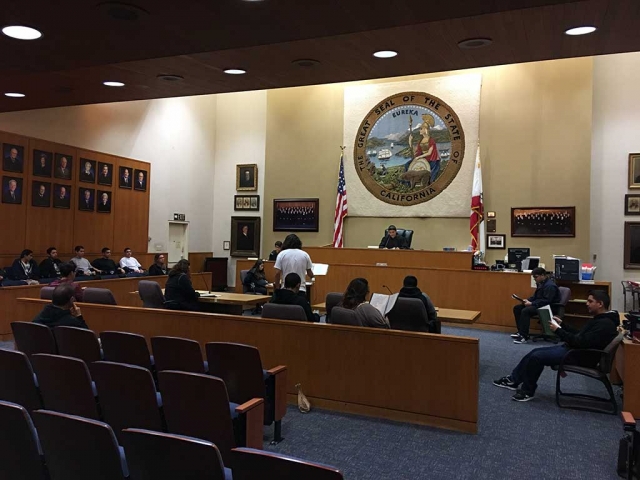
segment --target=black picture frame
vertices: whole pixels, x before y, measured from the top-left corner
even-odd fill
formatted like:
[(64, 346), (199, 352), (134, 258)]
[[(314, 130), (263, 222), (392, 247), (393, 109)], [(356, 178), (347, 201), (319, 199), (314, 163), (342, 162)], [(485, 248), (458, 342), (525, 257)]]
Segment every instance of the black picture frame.
[[(132, 189), (133, 187), (133, 168), (126, 166), (119, 166), (118, 181), (119, 188)], [(126, 180), (128, 177), (128, 181)]]
[(58, 153), (55, 153), (54, 158), (54, 178), (68, 180), (72, 180), (73, 164), (73, 157), (70, 155)]
[[(19, 177), (15, 176), (2, 176), (2, 203), (7, 204), (22, 205), (23, 185), (23, 179)], [(12, 185), (15, 181), (15, 186), (12, 187)]]
[(299, 198), (297, 199), (274, 199), (273, 204), (273, 231), (282, 231), (293, 232), (298, 231), (319, 232), (319, 198)]
[(53, 189), (53, 195), (52, 202), (54, 208), (69, 209), (71, 208), (71, 185), (67, 184), (59, 184), (55, 183)]
[[(260, 217), (237, 217), (231, 217), (231, 248), (230, 255), (234, 257), (258, 257), (260, 252)], [(243, 234), (243, 228), (247, 227), (246, 238)]]
[(631, 216), (640, 215), (640, 194), (625, 194), (625, 199), (624, 216)]
[(33, 176), (51, 178), (53, 169), (53, 153), (41, 150), (35, 149), (33, 150), (32, 167)]
[[(79, 187), (78, 192), (78, 210), (83, 211), (93, 212), (95, 209), (95, 189), (83, 187)], [(88, 199), (87, 198), (87, 192), (89, 192)]]
[[(20, 145), (7, 143), (3, 143), (2, 156), (3, 161), (2, 163), (4, 172), (20, 173), (24, 173), (24, 147)], [(15, 154), (11, 151), (15, 149)]]
[[(78, 178), (80, 182), (96, 184), (97, 161), (84, 158), (80, 158), (79, 165), (79, 176)], [(89, 168), (87, 171), (87, 166)]]
[(506, 247), (506, 234), (495, 234), (491, 233), (486, 235), (486, 248), (491, 249), (504, 250)]
[(511, 237), (575, 237), (576, 210), (574, 205), (567, 207), (519, 207), (511, 208)]
[[(99, 213), (111, 213), (112, 195), (112, 191), (102, 190), (97, 190), (96, 201), (96, 211)], [(107, 195), (106, 202), (107, 203), (103, 203), (103, 195)]]
[[(108, 186), (112, 186), (113, 182), (113, 164), (105, 162), (98, 162), (97, 177), (97, 181), (98, 185)], [(104, 171), (105, 166), (107, 167), (107, 172)]]
[[(135, 169), (134, 172), (134, 190), (141, 191), (146, 191), (148, 182), (148, 174), (147, 170)], [(140, 184), (140, 176), (142, 173), (142, 184)]]
[(640, 222), (625, 222), (624, 229), (624, 269), (640, 269)]
[(32, 200), (31, 205), (34, 207), (51, 207), (51, 193), (52, 191), (50, 182), (42, 182), (37, 180), (32, 182)]
[(260, 195), (234, 195), (234, 211), (260, 211)]

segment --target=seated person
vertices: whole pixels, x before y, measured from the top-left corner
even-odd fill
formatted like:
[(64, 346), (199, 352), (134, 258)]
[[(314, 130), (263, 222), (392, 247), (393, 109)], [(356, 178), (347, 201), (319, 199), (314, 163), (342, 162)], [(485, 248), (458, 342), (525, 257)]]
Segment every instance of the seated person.
[(39, 266), (40, 274), (42, 278), (56, 278), (60, 277), (60, 272), (59, 267), (62, 262), (58, 257), (58, 253), (56, 247), (49, 247), (47, 250), (47, 257), (41, 262)]
[(155, 254), (154, 259), (154, 264), (150, 266), (148, 272), (150, 276), (166, 275), (168, 274), (168, 270), (167, 266), (165, 262), (165, 256), (162, 254)]
[(246, 274), (243, 284), (247, 292), (251, 292), (262, 295), (266, 295), (267, 291), (266, 286), (268, 282), (267, 281), (264, 272), (264, 266), (263, 261), (259, 259), (255, 263), (253, 267)]
[(378, 248), (395, 249), (408, 249), (407, 243), (405, 238), (397, 235), (397, 228), (393, 225), (389, 225), (387, 230), (387, 234), (383, 237)]
[(363, 278), (356, 278), (350, 282), (344, 294), (339, 306), (355, 311), (358, 322), (363, 326), (378, 328), (390, 328), (388, 319), (377, 309), (368, 303), (365, 299), (369, 293), (368, 281)]
[[(568, 351), (572, 349), (593, 349), (602, 350), (618, 335), (617, 328), (620, 321), (618, 311), (608, 311), (610, 303), (609, 295), (605, 292), (600, 290), (593, 290), (588, 293), (587, 304), (588, 313), (594, 316), (579, 331), (567, 325), (561, 325), (562, 320), (554, 316), (550, 327), (564, 343), (560, 345), (533, 349), (526, 355), (522, 359), (509, 375), (493, 381), (494, 385), (516, 391), (513, 400), (523, 402), (534, 398), (538, 380), (545, 366), (557, 366)], [(599, 355), (594, 360), (599, 361)]]
[(51, 328), (59, 326), (68, 326), (89, 329), (81, 314), (80, 308), (75, 305), (74, 288), (69, 284), (64, 284), (56, 287), (53, 292), (51, 303), (46, 305), (40, 313), (34, 318), (33, 323), (41, 324)]
[(313, 322), (319, 322), (319, 315), (313, 313), (307, 300), (298, 294), (301, 284), (300, 276), (296, 273), (290, 273), (285, 277), (284, 288), (275, 290), (274, 295), (270, 303), (286, 305), (300, 305), (304, 310), (308, 321)]
[(199, 293), (194, 290), (191, 280), (190, 263), (184, 259), (180, 259), (169, 272), (167, 281), (165, 287), (165, 307), (174, 310), (184, 310), (199, 311), (200, 309), (198, 302)]
[(538, 267), (532, 270), (532, 275), (537, 285), (534, 294), (522, 303), (515, 305), (513, 309), (517, 330), (518, 331), (510, 336), (514, 339), (514, 343), (521, 344), (527, 343), (529, 336), (530, 321), (531, 317), (537, 314), (537, 309), (560, 301), (560, 292), (555, 282), (551, 277), (551, 273), (545, 271), (543, 267)]
[(96, 259), (92, 262), (92, 266), (100, 273), (107, 275), (116, 275), (125, 273), (124, 269), (120, 267), (110, 258), (111, 254), (110, 248), (106, 247), (101, 250), (103, 257)]
[(38, 266), (33, 257), (33, 250), (26, 249), (21, 252), (20, 258), (15, 260), (12, 265), (10, 272), (9, 271), (11, 279), (25, 282), (30, 285), (39, 283), (38, 280), (40, 277)]
[(4, 280), (4, 278), (5, 274), (4, 269), (0, 268), (0, 287), (1, 287)]
[(425, 307), (427, 313), (429, 325), (429, 332), (436, 332), (437, 316), (437, 312), (430, 298), (418, 288), (418, 279), (414, 276), (405, 276), (403, 283), (403, 288), (400, 289), (399, 293), (399, 297), (408, 298), (413, 298), (421, 300)]
[(81, 302), (83, 301), (83, 290), (78, 283), (74, 282), (76, 276), (75, 272), (77, 267), (71, 262), (63, 263), (59, 266), (60, 270), (61, 278), (55, 280), (48, 285), (54, 287), (56, 286), (68, 284), (72, 286), (74, 290), (74, 297), (76, 301)]
[(124, 257), (121, 258), (119, 263), (120, 267), (124, 269), (126, 273), (144, 273), (144, 270), (139, 262), (132, 256), (132, 250), (127, 246), (124, 250)]
[(75, 247), (76, 256), (70, 260), (76, 265), (76, 275), (81, 276), (89, 276), (96, 275), (97, 271), (84, 256), (85, 254), (85, 250), (83, 246), (79, 245)]
[(269, 255), (268, 261), (275, 261), (280, 251), (281, 251), (282, 243), (281, 241), (276, 241), (274, 245), (274, 249)]

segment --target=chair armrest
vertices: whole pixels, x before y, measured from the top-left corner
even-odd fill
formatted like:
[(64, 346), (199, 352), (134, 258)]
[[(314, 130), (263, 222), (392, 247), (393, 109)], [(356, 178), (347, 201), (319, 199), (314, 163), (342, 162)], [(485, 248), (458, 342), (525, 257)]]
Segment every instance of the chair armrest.
[(606, 354), (606, 352), (602, 350), (592, 349), (573, 349), (568, 351), (562, 359), (558, 368), (561, 370), (566, 365), (573, 365), (582, 366), (582, 362), (586, 360), (590, 360), (597, 364)]
[(239, 414), (245, 416), (245, 430), (244, 435), (246, 447), (250, 448), (263, 449), (263, 432), (264, 410), (264, 399), (260, 398), (252, 398), (252, 399), (236, 407), (235, 411)]
[(260, 398), (252, 398), (252, 399), (242, 404), (237, 406), (235, 409), (236, 413), (240, 414), (244, 414), (253, 409), (264, 403), (264, 399)]
[(636, 424), (636, 422), (633, 416), (630, 412), (626, 412), (624, 411), (620, 413), (625, 427), (631, 427), (635, 428)]
[(280, 365), (267, 370), (267, 373), (270, 375), (276, 375), (281, 373), (282, 372), (287, 370), (287, 367), (284, 365)]
[(274, 418), (276, 422), (282, 419), (286, 413), (287, 405), (287, 367), (281, 364), (266, 371), (271, 375), (274, 376), (275, 386), (275, 394), (274, 409), (275, 407)]

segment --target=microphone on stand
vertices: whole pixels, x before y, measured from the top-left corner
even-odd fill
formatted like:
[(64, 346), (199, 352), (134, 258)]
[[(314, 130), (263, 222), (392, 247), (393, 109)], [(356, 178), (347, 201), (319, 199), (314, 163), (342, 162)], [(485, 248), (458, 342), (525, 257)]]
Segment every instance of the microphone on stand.
[(393, 293), (389, 287), (385, 285), (381, 285), (384, 287), (382, 288), (386, 288), (389, 291), (390, 295), (393, 295)]

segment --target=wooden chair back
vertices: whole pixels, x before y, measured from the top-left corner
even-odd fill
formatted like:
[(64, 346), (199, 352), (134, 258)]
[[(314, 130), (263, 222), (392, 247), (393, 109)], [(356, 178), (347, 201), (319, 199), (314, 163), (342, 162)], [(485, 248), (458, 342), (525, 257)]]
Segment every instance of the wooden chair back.
[(0, 400), (15, 403), (24, 407), (29, 411), (31, 411), (42, 408), (42, 401), (35, 380), (35, 376), (30, 362), (26, 354), (22, 352), (12, 350), (0, 349)]
[(11, 327), (14, 338), (16, 348), (29, 356), (38, 353), (57, 354), (57, 349), (54, 337), (50, 328), (44, 325), (30, 322), (11, 322)]
[(2, 435), (0, 435), (0, 477), (4, 480), (47, 480), (46, 469), (41, 458), (42, 450), (33, 424), (30, 415), (23, 406), (13, 403), (0, 401), (0, 425), (2, 425)]

